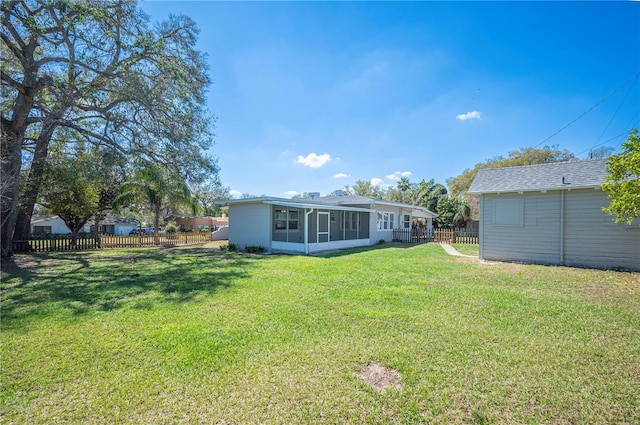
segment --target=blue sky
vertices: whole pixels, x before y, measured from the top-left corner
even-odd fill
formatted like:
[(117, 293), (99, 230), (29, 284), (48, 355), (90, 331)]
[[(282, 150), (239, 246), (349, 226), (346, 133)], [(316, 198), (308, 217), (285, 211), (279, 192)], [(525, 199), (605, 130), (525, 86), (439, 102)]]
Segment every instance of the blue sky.
[[(246, 194), (288, 197), (305, 192), (329, 193), (362, 179), (384, 186), (395, 185), (399, 176), (407, 176), (413, 183), (434, 178), (439, 184), (484, 160), (524, 147), (554, 145), (586, 158), (590, 149), (605, 146), (619, 147), (631, 129), (640, 126), (640, 77), (614, 91), (640, 73), (640, 2), (277, 2), (145, 1), (139, 5), (154, 21), (166, 19), (170, 13), (187, 15), (195, 20), (201, 30), (198, 48), (207, 53), (212, 81), (207, 102), (216, 117), (216, 142), (211, 153), (219, 159), (221, 181), (237, 196)], [(603, 100), (599, 106), (572, 122)], [(571, 126), (548, 138), (571, 122)]]

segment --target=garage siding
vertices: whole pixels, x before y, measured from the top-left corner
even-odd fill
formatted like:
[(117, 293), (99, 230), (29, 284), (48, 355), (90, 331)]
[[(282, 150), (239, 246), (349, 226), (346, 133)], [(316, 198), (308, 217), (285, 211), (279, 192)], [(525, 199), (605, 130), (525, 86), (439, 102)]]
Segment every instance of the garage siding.
[(638, 224), (632, 225), (627, 225), (615, 223), (610, 216), (601, 209), (609, 204), (607, 194), (599, 190), (578, 190), (567, 192), (565, 202), (565, 264), (570, 265), (603, 268), (622, 268), (640, 270), (640, 228)]
[[(621, 268), (635, 270), (640, 270), (640, 227), (617, 224), (601, 209), (609, 203), (606, 194), (599, 190), (583, 189), (564, 192), (564, 250), (561, 249), (561, 239), (562, 192), (558, 191), (502, 195), (486, 194), (481, 196), (481, 223), (480, 245), (481, 259), (503, 261), (517, 261), (534, 263), (592, 267), (601, 268)], [(521, 226), (502, 226), (495, 222), (496, 213), (495, 208), (500, 205), (500, 200), (520, 199), (523, 206), (523, 222)]]
[[(490, 260), (532, 262), (546, 264), (557, 264), (560, 260), (560, 192), (543, 196), (536, 194), (514, 195), (482, 195), (481, 244), (481, 259)], [(500, 200), (522, 200), (523, 218), (521, 226), (504, 226), (494, 221), (495, 208), (500, 206)]]

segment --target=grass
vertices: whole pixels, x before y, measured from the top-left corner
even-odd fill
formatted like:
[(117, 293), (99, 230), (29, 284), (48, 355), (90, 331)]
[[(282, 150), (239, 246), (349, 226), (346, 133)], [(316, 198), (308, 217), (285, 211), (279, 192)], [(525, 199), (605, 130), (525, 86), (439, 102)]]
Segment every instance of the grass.
[[(208, 248), (146, 249), (17, 256), (14, 264), (3, 262), (2, 289), (1, 403), (3, 423), (192, 423), (233, 424), (256, 423), (436, 423), (440, 424), (639, 423), (640, 412), (640, 274), (511, 264), (482, 264), (469, 258), (447, 256), (437, 244), (413, 246), (389, 245), (312, 257), (226, 253)], [(356, 373), (372, 359), (401, 373), (401, 388), (378, 391), (365, 385)]]
[(455, 243), (451, 245), (456, 249), (456, 250), (462, 254), (467, 255), (478, 256), (479, 254), (479, 245), (477, 244), (459, 244)]

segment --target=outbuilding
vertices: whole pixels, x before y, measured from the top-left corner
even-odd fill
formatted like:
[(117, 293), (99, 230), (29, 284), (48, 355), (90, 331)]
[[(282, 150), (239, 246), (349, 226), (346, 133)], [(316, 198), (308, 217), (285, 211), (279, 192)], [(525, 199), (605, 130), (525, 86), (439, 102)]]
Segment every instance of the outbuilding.
[(479, 254), (481, 260), (493, 260), (587, 267), (609, 269), (640, 270), (640, 219), (630, 224), (617, 224), (603, 210), (609, 203), (608, 195), (600, 189), (606, 177), (606, 159), (587, 160), (479, 170), (467, 193), (480, 195)]

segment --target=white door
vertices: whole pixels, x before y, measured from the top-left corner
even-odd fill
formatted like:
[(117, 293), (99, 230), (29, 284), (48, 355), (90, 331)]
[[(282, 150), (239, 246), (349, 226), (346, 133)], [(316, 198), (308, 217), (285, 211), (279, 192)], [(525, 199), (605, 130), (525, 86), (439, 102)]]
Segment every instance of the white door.
[(319, 249), (329, 249), (330, 233), (329, 234), (330, 224), (330, 216), (328, 212), (318, 212), (317, 215), (318, 224), (317, 231), (317, 240)]

